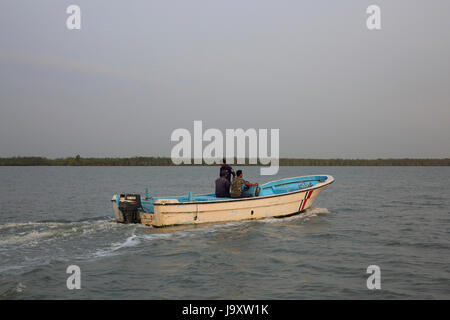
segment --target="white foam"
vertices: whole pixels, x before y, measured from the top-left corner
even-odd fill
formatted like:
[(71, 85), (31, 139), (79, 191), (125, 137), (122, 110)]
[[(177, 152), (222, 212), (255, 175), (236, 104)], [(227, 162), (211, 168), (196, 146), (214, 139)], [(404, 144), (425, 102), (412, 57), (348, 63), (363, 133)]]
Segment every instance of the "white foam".
[(135, 235), (133, 233), (133, 235), (129, 237), (122, 243), (117, 243), (113, 244), (113, 250), (118, 250), (125, 247), (132, 247), (138, 245), (140, 242), (139, 238)]
[(25, 285), (19, 282), (16, 287), (15, 290), (18, 293), (22, 293), (23, 291), (26, 287)]
[(313, 207), (306, 210), (305, 209), (305, 214), (313, 214), (317, 215), (322, 214), (330, 214), (331, 212), (326, 208), (317, 208)]
[[(9, 232), (4, 229), (16, 228), (26, 228), (27, 230), (7, 235), (3, 235), (0, 239), (0, 246), (13, 245), (33, 245), (38, 243), (41, 241), (48, 241), (55, 240), (62, 237), (64, 238), (76, 235), (85, 235), (95, 232), (99, 232), (110, 229), (116, 226), (116, 224), (106, 220), (101, 221), (64, 222), (38, 222), (16, 223), (10, 223), (0, 226), (0, 230), (5, 230), (5, 233)], [(12, 229), (10, 233), (14, 232)]]
[[(174, 237), (175, 234), (173, 233), (160, 233), (156, 234), (144, 235), (138, 236), (141, 238), (147, 240), (165, 239), (168, 239)], [(180, 233), (179, 236), (182, 236), (186, 234)]]
[(0, 226), (0, 230), (11, 228), (21, 227), (25, 226), (36, 225), (40, 223), (31, 222), (27, 222), (25, 223), (8, 223), (1, 225)]
[(119, 254), (117, 251), (118, 251), (122, 248), (129, 247), (133, 247), (141, 243), (139, 237), (134, 234), (130, 235), (132, 236), (127, 237), (125, 241), (123, 242), (118, 242), (112, 243), (110, 248), (97, 250), (90, 256), (97, 257), (104, 257), (111, 256)]
[(48, 238), (52, 236), (54, 234), (51, 232), (42, 232), (34, 231), (33, 229), (33, 231), (25, 234), (15, 235), (4, 237), (4, 238), (0, 240), (0, 246), (10, 245), (25, 244), (23, 243), (32, 244), (36, 243), (40, 240), (44, 238)]

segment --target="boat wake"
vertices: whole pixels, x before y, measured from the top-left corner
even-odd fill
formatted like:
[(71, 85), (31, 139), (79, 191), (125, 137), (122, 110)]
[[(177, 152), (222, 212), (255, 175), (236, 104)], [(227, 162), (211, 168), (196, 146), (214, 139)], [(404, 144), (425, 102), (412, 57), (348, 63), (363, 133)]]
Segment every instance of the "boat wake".
[(105, 220), (103, 216), (102, 220), (98, 219), (93, 219), (81, 221), (64, 222), (58, 221), (41, 222), (9, 223), (0, 225), (0, 273), (7, 272), (20, 273), (25, 269), (38, 266), (47, 265), (54, 261), (70, 261), (87, 258), (92, 255), (91, 252), (99, 247), (107, 247), (111, 242), (111, 238), (122, 237), (124, 232), (130, 230), (130, 226), (120, 225), (110, 220)]
[(148, 243), (156, 241), (175, 241), (187, 237), (197, 237), (201, 238), (213, 236), (219, 231), (232, 232), (241, 228), (248, 228), (251, 223), (290, 223), (294, 221), (307, 221), (310, 217), (331, 213), (325, 208), (312, 208), (299, 215), (283, 218), (271, 218), (253, 221), (247, 221), (229, 222), (221, 224), (210, 224), (159, 229), (150, 228), (142, 225), (128, 224), (119, 224), (109, 219), (103, 219), (67, 222), (41, 222), (11, 223), (0, 225), (0, 272), (22, 273), (27, 269), (38, 266), (47, 265), (55, 261), (64, 262), (87, 261), (124, 254), (129, 254), (139, 250), (148, 250)]
[(106, 231), (113, 228), (118, 225), (111, 220), (91, 220), (89, 221), (67, 222), (37, 222), (15, 223), (11, 223), (0, 225), (0, 231), (1, 235), (0, 240), (0, 251), (6, 247), (11, 246), (31, 246), (38, 245), (42, 242), (49, 242), (66, 238), (71, 238), (88, 234)]

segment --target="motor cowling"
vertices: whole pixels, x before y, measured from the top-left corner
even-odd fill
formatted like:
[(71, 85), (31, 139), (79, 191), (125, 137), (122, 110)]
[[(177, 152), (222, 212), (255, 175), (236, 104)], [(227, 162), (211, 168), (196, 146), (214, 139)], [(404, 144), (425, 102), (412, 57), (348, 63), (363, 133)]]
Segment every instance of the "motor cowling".
[(138, 210), (142, 208), (141, 199), (139, 194), (121, 194), (119, 202), (119, 209), (123, 215), (123, 222), (127, 224), (132, 223), (140, 223), (140, 214)]

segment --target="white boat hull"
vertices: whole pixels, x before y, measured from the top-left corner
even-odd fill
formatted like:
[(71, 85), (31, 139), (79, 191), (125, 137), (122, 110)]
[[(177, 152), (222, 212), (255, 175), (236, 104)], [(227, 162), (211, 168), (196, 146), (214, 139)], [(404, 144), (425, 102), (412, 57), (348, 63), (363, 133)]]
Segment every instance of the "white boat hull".
[(257, 198), (235, 199), (227, 201), (189, 203), (154, 203), (154, 213), (141, 213), (141, 223), (149, 226), (160, 227), (178, 225), (225, 222), (259, 219), (275, 217), (281, 217), (298, 214), (311, 207), (317, 197), (329, 184), (308, 190), (273, 196)]

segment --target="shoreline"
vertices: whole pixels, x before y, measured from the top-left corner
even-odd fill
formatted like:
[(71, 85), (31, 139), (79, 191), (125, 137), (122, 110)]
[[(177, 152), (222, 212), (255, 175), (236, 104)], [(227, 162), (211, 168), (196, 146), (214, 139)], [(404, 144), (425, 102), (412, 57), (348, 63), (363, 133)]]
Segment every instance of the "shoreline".
[[(74, 157), (50, 159), (43, 157), (20, 157), (0, 158), (0, 166), (217, 166), (217, 164), (186, 164), (174, 165), (170, 157), (138, 157), (116, 158), (83, 158), (79, 156)], [(279, 166), (450, 166), (450, 158), (427, 158), (397, 158), (375, 159), (341, 159), (337, 158), (331, 159), (311, 159), (289, 158), (279, 158)], [(250, 164), (247, 158), (244, 164), (238, 164), (244, 166), (265, 166), (260, 164)], [(236, 160), (233, 165), (236, 165)]]

